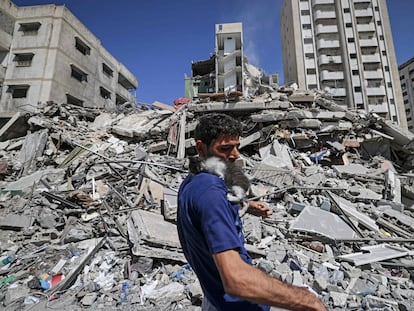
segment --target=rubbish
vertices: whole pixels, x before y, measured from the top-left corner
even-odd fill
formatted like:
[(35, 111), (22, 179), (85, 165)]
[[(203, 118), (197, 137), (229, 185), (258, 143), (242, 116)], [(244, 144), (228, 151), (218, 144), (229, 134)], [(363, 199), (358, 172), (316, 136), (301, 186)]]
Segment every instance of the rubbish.
[(175, 109), (158, 103), (133, 107), (121, 106), (111, 111), (50, 102), (29, 117), (31, 134), (20, 133), (18, 139), (4, 127), (2, 137), (11, 137), (0, 144), (0, 240), (1, 251), (0, 284), (5, 293), (0, 298), (0, 309), (12, 304), (17, 309), (51, 307), (62, 310), (65, 305), (81, 310), (124, 307), (149, 310), (161, 305), (166, 309), (191, 309), (199, 307), (203, 298), (202, 289), (181, 250), (176, 229), (177, 191), (188, 170), (187, 155), (195, 155), (195, 143), (192, 137), (197, 117), (209, 111), (225, 111), (237, 117), (244, 127), (239, 160), (250, 181), (253, 199), (266, 201), (273, 214), (264, 219), (247, 214), (242, 217), (247, 249), (255, 266), (280, 279), (296, 286), (304, 286), (327, 302), (330, 308), (359, 309), (362, 303), (372, 306), (385, 305), (395, 307), (389, 300), (408, 307), (414, 288), (412, 274), (413, 249), (414, 151), (412, 137), (377, 116), (343, 109), (320, 90), (304, 96), (302, 91), (273, 85), (271, 89), (258, 87), (257, 94), (246, 99), (234, 94), (226, 99), (223, 94), (204, 94)]

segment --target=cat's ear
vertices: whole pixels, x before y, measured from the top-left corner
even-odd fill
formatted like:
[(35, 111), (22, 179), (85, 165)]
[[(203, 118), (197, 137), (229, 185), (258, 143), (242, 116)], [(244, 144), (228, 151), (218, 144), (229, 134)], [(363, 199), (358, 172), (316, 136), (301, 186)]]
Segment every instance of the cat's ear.
[(200, 158), (196, 156), (191, 156), (193, 157), (189, 157), (189, 171), (194, 174), (198, 174), (200, 172), (201, 168), (201, 162)]

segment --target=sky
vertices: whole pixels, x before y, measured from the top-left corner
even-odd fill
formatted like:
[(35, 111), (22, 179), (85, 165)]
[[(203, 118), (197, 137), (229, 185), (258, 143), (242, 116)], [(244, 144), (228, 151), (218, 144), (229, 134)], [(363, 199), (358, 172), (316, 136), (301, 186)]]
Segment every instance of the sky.
[[(69, 0), (11, 0), (18, 6), (49, 4), (64, 5), (100, 40), (105, 49), (130, 70), (138, 78), (138, 87), (136, 92), (137, 102), (150, 104), (156, 100), (171, 105), (175, 99), (184, 96), (184, 76), (191, 76), (191, 63), (202, 60), (207, 60), (214, 51), (215, 45), (215, 24), (239, 22), (243, 22), (244, 53), (250, 63), (264, 70), (266, 74), (279, 73), (280, 84), (283, 84), (283, 71), (279, 21), (282, 4), (282, 0), (206, 0), (202, 1), (186, 0)], [(398, 66), (414, 56), (414, 17), (414, 0), (387, 0), (393, 38)]]

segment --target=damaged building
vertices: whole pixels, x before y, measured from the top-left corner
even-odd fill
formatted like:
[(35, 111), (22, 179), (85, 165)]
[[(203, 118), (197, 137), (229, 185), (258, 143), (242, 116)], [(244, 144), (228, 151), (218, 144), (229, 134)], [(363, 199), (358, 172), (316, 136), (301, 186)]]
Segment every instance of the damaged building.
[(104, 48), (99, 40), (64, 6), (49, 5), (29, 6), (17, 6), (8, 0), (0, 0), (0, 91), (0, 111), (5, 112), (28, 111), (35, 111), (39, 105), (49, 102), (67, 103), (87, 107), (105, 107), (109, 109), (127, 102), (135, 103), (135, 91), (138, 85), (137, 78), (122, 64), (118, 61)]
[(195, 62), (192, 63), (192, 76), (185, 78), (185, 98), (216, 98), (229, 96), (238, 97), (242, 96), (247, 97), (256, 95), (261, 91), (260, 88), (267, 85), (274, 86), (278, 84), (278, 74), (266, 75), (263, 70), (249, 63), (243, 52), (243, 26), (241, 22), (237, 23), (215, 24), (215, 53), (211, 55), (209, 59)]

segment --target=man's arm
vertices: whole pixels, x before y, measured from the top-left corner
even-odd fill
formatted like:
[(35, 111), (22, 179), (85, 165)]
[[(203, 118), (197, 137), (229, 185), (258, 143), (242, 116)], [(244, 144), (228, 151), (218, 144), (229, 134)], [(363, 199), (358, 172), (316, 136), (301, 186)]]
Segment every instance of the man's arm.
[(256, 268), (251, 266), (243, 261), (237, 251), (233, 250), (229, 250), (212, 255), (219, 271), (225, 292), (231, 295), (261, 304), (266, 305), (280, 307), (293, 310), (306, 310), (325, 311), (326, 309), (317, 297), (305, 289), (291, 286), (277, 279), (273, 278)]

